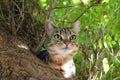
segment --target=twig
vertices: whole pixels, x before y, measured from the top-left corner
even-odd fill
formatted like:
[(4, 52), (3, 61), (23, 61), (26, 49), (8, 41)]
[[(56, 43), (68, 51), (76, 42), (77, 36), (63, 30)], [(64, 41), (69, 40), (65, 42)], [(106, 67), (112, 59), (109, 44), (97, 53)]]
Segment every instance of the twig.
[(96, 4), (100, 4), (101, 0), (98, 0), (98, 1), (91, 3), (91, 5), (86, 8), (87, 9), (85, 10), (72, 22), (74, 23), (75, 22), (80, 18), (81, 18), (82, 15), (86, 12), (87, 12), (87, 10), (88, 10), (92, 7), (98, 5)]
[(46, 34), (45, 31), (40, 42), (36, 49), (35, 48), (34, 52), (37, 52), (42, 46), (46, 38)]
[[(22, 11), (16, 3), (15, 4), (18, 9), (20, 13), (20, 15), (18, 19), (19, 23), (17, 28), (16, 31), (17, 33), (18, 31), (19, 30), (24, 19), (24, 12), (23, 14), (24, 8), (24, 0), (23, 0), (22, 9)], [(21, 18), (21, 22), (20, 20)]]

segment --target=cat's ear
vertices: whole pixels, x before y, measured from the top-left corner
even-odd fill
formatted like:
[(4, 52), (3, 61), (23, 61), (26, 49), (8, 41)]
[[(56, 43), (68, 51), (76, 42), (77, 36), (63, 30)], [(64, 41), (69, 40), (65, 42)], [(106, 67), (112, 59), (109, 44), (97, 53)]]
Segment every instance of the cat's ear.
[(78, 34), (80, 31), (80, 21), (75, 21), (77, 22), (73, 23), (72, 30)]
[(51, 37), (51, 35), (53, 32), (55, 28), (55, 27), (50, 21), (46, 21), (45, 25), (45, 29), (49, 37), (50, 35)]

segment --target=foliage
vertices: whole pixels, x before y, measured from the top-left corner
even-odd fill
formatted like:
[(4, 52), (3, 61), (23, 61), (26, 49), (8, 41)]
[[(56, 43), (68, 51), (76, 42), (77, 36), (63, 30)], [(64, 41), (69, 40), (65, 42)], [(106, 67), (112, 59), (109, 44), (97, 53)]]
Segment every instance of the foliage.
[[(117, 79), (119, 78), (120, 80), (120, 68), (118, 67), (120, 63), (120, 50), (119, 52), (120, 44), (120, 35), (119, 37), (120, 32), (119, 21), (120, 11), (120, 7), (119, 5), (120, 1), (118, 0), (104, 0), (100, 1), (94, 0), (86, 0), (75, 0), (67, 1), (69, 0), (65, 0), (63, 1), (52, 1), (47, 3), (47, 0), (46, 2), (46, 6), (40, 5), (43, 6), (43, 9), (49, 9), (51, 10), (50, 15), (49, 14), (51, 20), (58, 26), (60, 27), (64, 27), (65, 26), (70, 27), (71, 24), (80, 18), (81, 24), (81, 31), (79, 36), (78, 37), (78, 41), (79, 41), (81, 45), (80, 50), (76, 56), (75, 59), (77, 70), (77, 75), (80, 76), (79, 79), (83, 79), (85, 80), (87, 79), (92, 80), (90, 79), (97, 80), (106, 80)], [(39, 1), (44, 1), (45, 0), (41, 0)], [(38, 3), (40, 4), (42, 2)]]
[[(44, 24), (45, 21), (49, 19), (50, 20), (57, 26), (62, 27), (71, 27), (71, 26), (75, 21), (80, 20), (81, 24), (81, 32), (79, 33), (78, 40), (80, 44), (80, 49), (74, 59), (76, 63), (77, 73), (78, 78), (81, 80), (119, 80), (120, 78), (120, 30), (120, 23), (119, 25), (120, 20), (119, 15), (120, 17), (120, 0), (36, 0), (32, 1), (32, 0), (24, 2), (24, 1), (25, 0), (20, 0), (22, 4), (24, 3), (24, 10), (28, 8), (33, 8), (27, 11), (31, 11), (31, 15), (33, 20), (35, 20), (33, 26), (30, 22), (30, 27), (23, 26), (28, 29), (29, 34), (34, 34), (35, 30), (41, 27), (39, 24), (40, 23)], [(0, 19), (4, 19), (5, 17), (4, 13), (1, 11), (0, 15)], [(21, 33), (26, 31), (20, 31), (24, 29), (22, 27), (18, 29)], [(24, 38), (28, 38), (30, 36), (28, 36), (24, 34)], [(34, 5), (33, 7), (29, 6), (30, 4)], [(35, 29), (36, 24), (39, 27)], [(39, 46), (40, 49), (40, 45), (36, 45)], [(29, 17), (24, 17), (27, 18)]]

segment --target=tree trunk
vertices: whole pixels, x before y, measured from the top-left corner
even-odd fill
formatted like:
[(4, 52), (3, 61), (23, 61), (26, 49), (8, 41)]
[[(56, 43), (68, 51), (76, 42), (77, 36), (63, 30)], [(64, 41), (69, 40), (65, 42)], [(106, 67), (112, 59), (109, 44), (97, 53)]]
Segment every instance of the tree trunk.
[(59, 72), (51, 68), (47, 65), (46, 65), (42, 62), (34, 55), (28, 50), (30, 49), (21, 48), (18, 43), (21, 41), (15, 41), (13, 36), (9, 35), (9, 32), (7, 35), (5, 31), (2, 31), (0, 28), (0, 80), (66, 80)]

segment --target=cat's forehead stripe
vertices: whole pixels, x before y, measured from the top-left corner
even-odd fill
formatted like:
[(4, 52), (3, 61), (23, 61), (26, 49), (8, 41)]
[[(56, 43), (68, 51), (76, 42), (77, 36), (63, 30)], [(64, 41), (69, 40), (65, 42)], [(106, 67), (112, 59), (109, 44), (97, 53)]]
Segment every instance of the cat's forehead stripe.
[(65, 28), (61, 29), (60, 29), (59, 33), (60, 31), (60, 34), (69, 34), (67, 33), (71, 34), (71, 31), (69, 29)]

